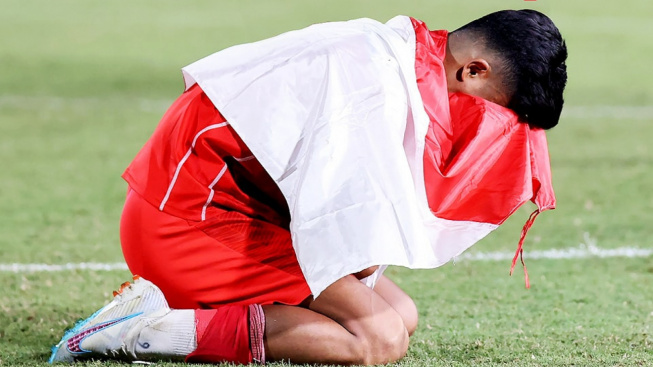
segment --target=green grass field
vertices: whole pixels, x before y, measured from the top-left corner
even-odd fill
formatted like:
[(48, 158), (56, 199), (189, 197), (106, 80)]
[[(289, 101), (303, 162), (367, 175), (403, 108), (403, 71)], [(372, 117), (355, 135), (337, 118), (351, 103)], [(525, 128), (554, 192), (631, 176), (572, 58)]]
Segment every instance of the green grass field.
[[(120, 175), (153, 130), (166, 107), (183, 89), (180, 68), (226, 46), (260, 39), (317, 22), (367, 17), (385, 21), (398, 13), (424, 19), (431, 28), (451, 29), (496, 9), (532, 7), (550, 14), (566, 38), (569, 47), (567, 104), (562, 122), (548, 134), (559, 209), (541, 215), (530, 233), (524, 250), (533, 288), (525, 290), (521, 270), (509, 278), (510, 260), (492, 261), (461, 260), (434, 270), (414, 271), (392, 268), (387, 273), (417, 301), (421, 319), (407, 357), (397, 366), (653, 366), (653, 256), (541, 259), (528, 257), (536, 251), (582, 249), (581, 243), (616, 252), (629, 248), (653, 250), (653, 87), (647, 68), (653, 55), (653, 3), (639, 0), (611, 2), (542, 0), (526, 2), (518, 0), (418, 1), (228, 1), (16, 1), (0, 0), (0, 214), (0, 366), (45, 366), (52, 345), (58, 341), (63, 331), (110, 300), (112, 290), (131, 275), (126, 271), (73, 270), (56, 272), (7, 271), (7, 264), (122, 263), (118, 232), (118, 223), (126, 187)], [(514, 251), (522, 225), (533, 207), (521, 208), (504, 226), (470, 250), (470, 254)], [(88, 365), (117, 365), (97, 362)]]

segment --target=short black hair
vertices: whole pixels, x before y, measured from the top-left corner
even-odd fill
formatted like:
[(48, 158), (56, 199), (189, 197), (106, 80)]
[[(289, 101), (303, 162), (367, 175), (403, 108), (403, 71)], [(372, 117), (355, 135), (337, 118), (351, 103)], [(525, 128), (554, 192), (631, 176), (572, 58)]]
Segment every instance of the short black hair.
[(504, 63), (499, 75), (504, 85), (512, 96), (507, 106), (518, 114), (521, 120), (540, 128), (549, 129), (558, 124), (564, 101), (563, 94), (567, 79), (566, 65), (567, 51), (566, 45), (559, 31), (550, 18), (536, 10), (505, 10), (492, 13), (476, 20), (453, 32), (470, 33), (470, 35), (482, 39), (488, 50), (497, 54)]

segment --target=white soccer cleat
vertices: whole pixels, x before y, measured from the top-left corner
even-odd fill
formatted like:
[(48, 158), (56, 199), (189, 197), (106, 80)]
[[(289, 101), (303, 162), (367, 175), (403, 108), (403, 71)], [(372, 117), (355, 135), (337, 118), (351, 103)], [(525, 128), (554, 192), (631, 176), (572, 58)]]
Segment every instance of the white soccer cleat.
[(160, 317), (171, 311), (162, 292), (152, 283), (135, 275), (133, 284), (128, 282), (122, 284), (120, 290), (114, 292), (114, 299), (108, 304), (86, 319), (77, 323), (72, 329), (68, 330), (53, 350), (48, 363), (63, 362), (71, 363), (77, 360), (100, 359), (119, 359), (132, 361), (137, 359), (136, 355), (137, 341), (140, 330), (152, 320)]

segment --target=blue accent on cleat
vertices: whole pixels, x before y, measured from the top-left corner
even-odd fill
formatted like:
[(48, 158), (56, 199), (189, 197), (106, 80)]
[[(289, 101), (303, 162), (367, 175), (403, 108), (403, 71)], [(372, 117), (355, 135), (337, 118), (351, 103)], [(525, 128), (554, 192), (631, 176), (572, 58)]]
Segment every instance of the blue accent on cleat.
[(82, 329), (84, 325), (88, 324), (89, 321), (94, 318), (108, 306), (104, 306), (106, 307), (101, 308), (87, 318), (82, 320), (78, 320), (72, 328), (66, 330), (64, 334), (59, 343), (51, 347), (51, 352), (52, 350), (51, 356), (47, 362), (51, 364), (54, 363), (54, 359), (60, 347), (62, 347), (65, 342), (76, 334), (78, 334), (80, 329)]

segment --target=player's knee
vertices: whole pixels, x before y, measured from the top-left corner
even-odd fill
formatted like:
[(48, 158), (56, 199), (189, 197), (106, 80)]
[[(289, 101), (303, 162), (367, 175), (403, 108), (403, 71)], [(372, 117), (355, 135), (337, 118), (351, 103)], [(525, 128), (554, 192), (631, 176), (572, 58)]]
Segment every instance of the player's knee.
[(388, 335), (384, 342), (382, 349), (384, 351), (384, 355), (382, 363), (388, 363), (395, 362), (403, 358), (406, 354), (408, 349), (409, 341), (409, 336), (407, 330), (404, 328), (395, 330), (392, 335)]
[(409, 296), (405, 295), (406, 296), (393, 300), (392, 306), (402, 318), (405, 327), (408, 332), (408, 334), (412, 336), (416, 329), (418, 325), (418, 312), (417, 307), (413, 300)]
[(394, 320), (390, 320), (377, 330), (374, 335), (368, 336), (364, 342), (364, 349), (363, 364), (372, 365), (395, 362), (404, 357), (408, 349), (409, 336), (403, 322), (399, 316)]
[(418, 311), (416, 306), (412, 299), (409, 299), (401, 313), (406, 328), (408, 332), (409, 336), (412, 336), (416, 330), (418, 325), (419, 316), (418, 315)]

